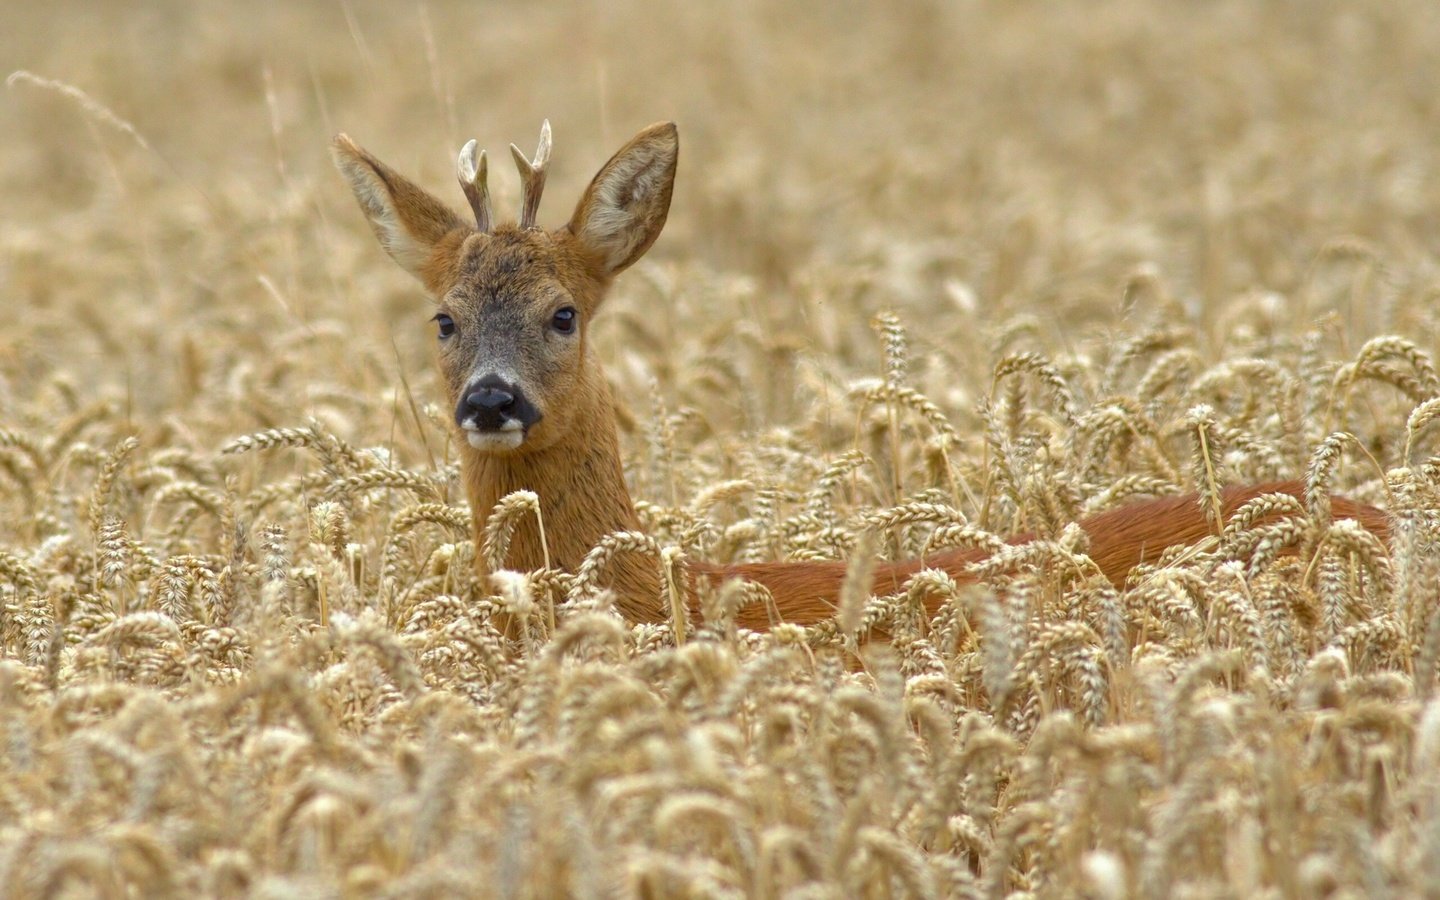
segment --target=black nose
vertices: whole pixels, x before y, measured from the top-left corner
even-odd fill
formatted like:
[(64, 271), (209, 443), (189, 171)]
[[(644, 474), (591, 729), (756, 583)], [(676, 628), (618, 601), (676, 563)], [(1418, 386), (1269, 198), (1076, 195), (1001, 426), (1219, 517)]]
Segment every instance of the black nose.
[(515, 398), (513, 394), (503, 388), (495, 386), (482, 386), (467, 395), (465, 399), (467, 404), (476, 411), (481, 413), (492, 412), (504, 413), (510, 410), (515, 405)]
[(520, 387), (496, 375), (488, 375), (470, 383), (458, 402), (455, 412), (457, 424), (462, 428), (477, 429), (481, 431), (493, 431), (516, 427), (512, 423), (518, 422), (520, 426), (527, 429), (541, 418), (539, 411), (528, 400)]

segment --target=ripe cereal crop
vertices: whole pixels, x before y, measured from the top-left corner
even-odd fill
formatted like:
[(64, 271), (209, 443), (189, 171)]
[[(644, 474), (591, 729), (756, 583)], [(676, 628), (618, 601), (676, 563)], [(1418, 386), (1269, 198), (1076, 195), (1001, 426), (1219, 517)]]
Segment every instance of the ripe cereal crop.
[[(223, 3), (13, 5), (6, 13), (0, 235), (0, 897), (1424, 897), (1440, 889), (1440, 426), (1440, 256), (1438, 18), (1425, 3), (1000, 4), (691, 4)], [(475, 534), (452, 404), (435, 363), (434, 301), (378, 247), (328, 149), (343, 131), (462, 213), (455, 157), (467, 141), (528, 146), (547, 117), (556, 131), (539, 223), (557, 228), (610, 154), (652, 121), (677, 121), (684, 144), (664, 235), (615, 284), (584, 340), (604, 365), (635, 526), (606, 533), (572, 566), (508, 567), (517, 546), (564, 533), (535, 490), (508, 493)], [(1145, 498), (1185, 498), (1201, 530), (1113, 583), (1089, 521)], [(694, 585), (691, 566), (838, 566), (833, 608), (811, 620), (778, 622), (777, 594), (755, 581)], [(519, 216), (521, 177), (495, 153), (487, 187), (497, 221)], [(648, 572), (656, 615), (638, 620), (610, 588), (618, 571)], [(962, 572), (924, 567), (877, 591), (890, 561), (975, 553)]]

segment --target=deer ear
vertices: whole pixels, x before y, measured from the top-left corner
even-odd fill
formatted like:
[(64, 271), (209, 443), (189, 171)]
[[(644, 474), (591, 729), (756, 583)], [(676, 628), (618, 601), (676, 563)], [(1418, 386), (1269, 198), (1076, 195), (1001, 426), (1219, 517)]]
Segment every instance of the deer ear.
[(400, 266), (428, 285), (426, 271), (436, 248), (447, 235), (467, 226), (446, 204), (386, 166), (344, 134), (338, 134), (332, 142), (332, 158), (337, 168), (346, 179), (381, 245)]
[(660, 233), (666, 221), (672, 194), (678, 155), (678, 133), (674, 123), (658, 123), (643, 130), (605, 164), (584, 193), (567, 228), (599, 258), (608, 275), (613, 275), (629, 266), (648, 250)]

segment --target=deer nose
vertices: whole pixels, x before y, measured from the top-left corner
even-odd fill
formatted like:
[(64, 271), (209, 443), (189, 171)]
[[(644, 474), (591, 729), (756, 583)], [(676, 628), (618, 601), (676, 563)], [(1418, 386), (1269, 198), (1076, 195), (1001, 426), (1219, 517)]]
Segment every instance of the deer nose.
[(468, 394), (465, 399), (467, 404), (476, 411), (482, 413), (503, 413), (512, 409), (515, 403), (515, 397), (511, 392), (501, 387), (492, 385), (483, 385)]
[(455, 411), (456, 423), (463, 429), (485, 432), (527, 429), (541, 418), (540, 412), (525, 395), (521, 387), (500, 376), (492, 374), (472, 381), (462, 393)]

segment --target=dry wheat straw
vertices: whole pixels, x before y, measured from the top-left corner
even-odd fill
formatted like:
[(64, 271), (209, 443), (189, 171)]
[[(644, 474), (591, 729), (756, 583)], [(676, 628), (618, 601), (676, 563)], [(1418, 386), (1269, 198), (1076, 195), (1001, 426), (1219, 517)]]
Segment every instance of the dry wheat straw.
[(6, 88), (12, 88), (19, 84), (27, 84), (58, 93), (77, 104), (86, 115), (128, 136), (143, 150), (151, 151), (150, 145), (131, 123), (121, 118), (103, 104), (79, 88), (61, 81), (45, 78), (24, 70), (17, 70), (6, 76)]
[[(364, 114), (346, 65), (431, 85), (430, 104), (391, 104), (381, 117), (415, 133), (462, 82), (493, 83), (506, 55), (541, 58), (554, 35), (495, 8), (507, 51), (441, 63), (444, 35), (464, 33), (459, 7), (422, 9), (425, 54), (404, 53), (403, 8), (340, 9), (352, 41), (313, 41), (319, 19), (287, 9), (247, 10), (246, 32), (282, 56), (301, 43), (316, 63), (308, 79), (264, 66), (250, 94), (216, 82), (240, 57), (178, 23), (210, 68), (181, 60), (162, 99), (153, 76), (89, 58), (109, 20), (17, 7), (13, 27), (71, 36), (49, 49), (82, 69), (120, 73), (87, 93), (22, 72), (10, 80), (81, 104), (82, 130), (22, 113), (0, 153), (14, 224), (3, 237), (7, 333), (0, 359), (0, 880), (18, 896), (1030, 896), (1421, 896), (1440, 879), (1440, 713), (1437, 708), (1440, 463), (1434, 459), (1436, 292), (1422, 215), (1430, 124), (1395, 82), (1436, 44), (1435, 23), (1404, 1), (1355, 6), (1345, 34), (1298, 27), (1302, 13), (1275, 5), (1210, 17), (1179, 4), (1139, 18), (1176, 36), (1159, 54), (1132, 9), (976, 7), (961, 30), (945, 5), (860, 23), (874, 41), (845, 40), (807, 7), (809, 63), (845, 58), (877, 87), (793, 116), (782, 90), (745, 105), (755, 137), (785, 136), (795, 153), (756, 156), (754, 140), (710, 145), (656, 252), (622, 280), (590, 333), (619, 400), (619, 441), (643, 532), (609, 535), (576, 572), (505, 570), (511, 545), (545, 538), (535, 494), (507, 497), (481, 536), (457, 494), (453, 422), (433, 376), (416, 367), (433, 341), (414, 288), (402, 288), (293, 116), (306, 109)], [(1147, 562), (1119, 589), (1096, 571), (1074, 520), (1136, 499), (1200, 492), (1213, 537)], [(687, 561), (842, 560), (849, 574), (832, 618), (755, 632), (735, 626), (741, 607), (780, 621), (768, 591), (740, 581), (681, 597)], [(106, 153), (101, 128), (139, 135), (108, 111), (140, 103), (147, 133), (173, 133), (181, 106), (205, 196)], [(1064, 153), (966, 154), (966, 134), (1007, 134), (1021, 149), (1054, 145), (1025, 104), (1079, 107), (1103, 58), (1118, 128), (1069, 129)], [(669, 88), (709, 77), (744, 90), (746, 56), (711, 52), (720, 13), (696, 5), (661, 15), (666, 50), (698, 59)], [(605, 588), (615, 565), (655, 566), (661, 623), (626, 623)], [(1263, 140), (1243, 126), (1185, 135), (1155, 117), (1244, 123), (1255, 58), (1279, 55)], [(936, 89), (935, 71), (975, 82), (974, 103), (918, 126), (906, 91)], [(872, 596), (876, 560), (947, 552), (951, 574), (922, 567), (893, 595)], [(1332, 515), (1332, 496), (1381, 502), (1393, 515), (1388, 543)], [(1305, 494), (1254, 497), (1222, 524), (1216, 508), (1223, 488), (1301, 476)], [(1364, 95), (1375, 113), (1334, 127), (1306, 100)], [(640, 46), (599, 66), (617, 85), (664, 61)], [(794, 22), (772, 17), (746, 23), (763, 46)], [(1225, 70), (1231, 90), (1174, 92)], [(1341, 464), (1356, 451), (1375, 462), (1367, 477)], [(638, 12), (617, 9), (612, 26), (635, 32)], [(1079, 173), (1082, 203), (1055, 201)], [(1042, 536), (1026, 548), (1004, 544), (1018, 530)], [(693, 235), (717, 236), (698, 264)], [(1348, 78), (1314, 64), (1343, 56)], [(748, 190), (763, 169), (778, 193)]]
[(538, 497), (533, 491), (523, 490), (509, 494), (497, 503), (488, 520), (483, 542), (483, 558), (488, 569), (493, 572), (502, 568), (515, 532), (523, 515), (534, 514), (540, 531), (542, 551), (546, 560), (545, 568), (549, 568), (548, 551), (544, 544), (543, 521)]

